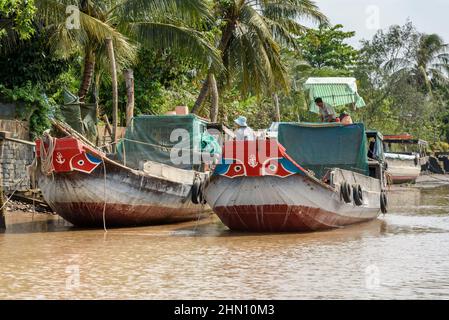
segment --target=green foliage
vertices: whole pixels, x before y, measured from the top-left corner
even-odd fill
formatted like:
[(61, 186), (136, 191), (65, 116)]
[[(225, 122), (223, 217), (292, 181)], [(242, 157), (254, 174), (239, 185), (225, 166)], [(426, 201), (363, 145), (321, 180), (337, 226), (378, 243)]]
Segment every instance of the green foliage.
[(223, 62), (227, 72), (217, 75), (220, 89), (233, 89), (236, 85), (240, 90), (244, 98), (250, 95), (268, 96), (279, 90), (288, 91), (289, 87), (288, 73), (281, 59), (281, 46), (294, 47), (294, 37), (300, 35), (306, 28), (298, 22), (304, 18), (308, 18), (313, 22), (321, 23), (327, 22), (327, 18), (321, 13), (313, 1), (306, 0), (251, 1), (229, 0), (218, 1), (215, 6), (214, 15), (217, 19), (215, 25), (220, 25), (220, 31), (217, 35), (218, 47), (222, 54)]
[(386, 31), (379, 31), (371, 41), (364, 41), (361, 53), (361, 61), (356, 70), (355, 75), (359, 81), (359, 89), (368, 106), (358, 115), (360, 120), (364, 120), (369, 127), (379, 129), (386, 134), (402, 133), (406, 132), (423, 139), (434, 141), (447, 138), (448, 127), (446, 122), (449, 108), (449, 97), (445, 83), (447, 83), (447, 73), (441, 71), (449, 66), (443, 64), (447, 55), (447, 49), (437, 37), (419, 33), (410, 21), (403, 26), (392, 26)]
[(8, 29), (15, 31), (21, 40), (27, 40), (34, 34), (35, 30), (33, 24), (33, 20), (36, 9), (34, 4), (34, 0), (23, 1), (15, 0), (0, 0), (0, 37), (8, 32)]
[(20, 42), (15, 49), (1, 55), (0, 64), (0, 83), (10, 88), (22, 85), (28, 81), (45, 85), (43, 89), (47, 90), (51, 89), (51, 85), (60, 74), (69, 68), (71, 60), (65, 61), (57, 57), (47, 46), (47, 39), (48, 34), (43, 32), (39, 32), (31, 39), (24, 42)]
[(309, 63), (311, 67), (319, 69), (326, 68), (324, 67), (340, 70), (347, 69), (352, 70), (358, 62), (359, 52), (350, 45), (346, 43), (346, 40), (354, 37), (355, 33), (352, 31), (348, 32), (342, 31), (343, 26), (339, 24), (332, 26), (322, 24), (318, 29), (308, 29), (304, 37), (299, 38), (298, 41), (303, 59)]
[(0, 57), (0, 99), (4, 101), (15, 102), (18, 106), (22, 106), (20, 110), (19, 118), (30, 121), (30, 132), (33, 137), (43, 132), (49, 125), (48, 117), (55, 111), (55, 102), (59, 104), (63, 104), (63, 89), (66, 88), (72, 91), (76, 89), (79, 83), (79, 79), (80, 61), (76, 59), (64, 60), (57, 57), (46, 45), (46, 33), (38, 31), (32, 38), (26, 41), (21, 41), (14, 50), (3, 53)]
[(30, 121), (30, 132), (33, 137), (39, 136), (42, 132), (50, 127), (49, 117), (55, 114), (56, 105), (52, 99), (48, 99), (43, 92), (41, 87), (32, 84), (31, 81), (28, 81), (22, 86), (9, 89), (2, 85), (0, 85), (0, 95), (5, 102), (17, 103), (19, 107), (19, 119)]
[[(88, 58), (84, 66), (86, 70), (93, 70), (87, 66), (95, 63), (96, 71), (103, 73), (109, 72), (109, 59), (105, 44), (105, 39), (112, 38), (116, 63), (119, 70), (134, 64), (139, 45), (154, 49), (168, 48), (181, 56), (187, 56), (201, 62), (206, 68), (209, 63), (219, 70), (221, 64), (218, 51), (207, 40), (200, 31), (205, 20), (210, 18), (209, 8), (207, 2), (200, 0), (191, 0), (187, 1), (171, 0), (158, 1), (150, 0), (111, 0), (107, 1), (35, 0), (38, 9), (35, 15), (46, 23), (45, 28), (52, 32), (48, 39), (54, 50), (64, 57), (69, 57), (74, 54), (81, 54)], [(79, 14), (79, 26), (72, 28), (66, 28), (67, 18), (66, 10), (68, 5), (75, 5), (79, 8), (79, 12), (74, 12), (73, 15)], [(84, 98), (92, 78), (92, 71), (84, 72), (79, 94)]]
[[(162, 51), (163, 50), (156, 51), (144, 48), (141, 48), (138, 53), (137, 61), (135, 65), (131, 66), (134, 72), (135, 90), (135, 114), (160, 114), (174, 109), (175, 106), (182, 105), (192, 106), (195, 100), (198, 91), (197, 87), (191, 84), (195, 81), (198, 64), (192, 59), (177, 56), (168, 50)], [(112, 96), (110, 88), (110, 79), (107, 77), (102, 77), (100, 100), (100, 104), (105, 106), (105, 111), (110, 115), (112, 108)], [(125, 111), (126, 101), (126, 90), (124, 81), (120, 82), (119, 92), (122, 93), (119, 98), (119, 104), (121, 107), (122, 120)]]
[(440, 141), (437, 142), (430, 145), (430, 148), (432, 152), (449, 152), (449, 143)]

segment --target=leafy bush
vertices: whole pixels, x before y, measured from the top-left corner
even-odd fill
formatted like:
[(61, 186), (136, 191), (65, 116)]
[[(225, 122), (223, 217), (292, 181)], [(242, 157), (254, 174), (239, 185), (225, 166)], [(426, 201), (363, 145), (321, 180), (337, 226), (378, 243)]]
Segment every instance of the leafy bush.
[(55, 102), (44, 94), (41, 87), (34, 85), (29, 80), (23, 86), (19, 87), (15, 86), (13, 89), (9, 89), (2, 85), (0, 85), (0, 95), (5, 102), (17, 103), (19, 107), (17, 117), (23, 120), (29, 121), (30, 125), (30, 133), (33, 139), (34, 138), (50, 127), (50, 117), (55, 114), (56, 108)]

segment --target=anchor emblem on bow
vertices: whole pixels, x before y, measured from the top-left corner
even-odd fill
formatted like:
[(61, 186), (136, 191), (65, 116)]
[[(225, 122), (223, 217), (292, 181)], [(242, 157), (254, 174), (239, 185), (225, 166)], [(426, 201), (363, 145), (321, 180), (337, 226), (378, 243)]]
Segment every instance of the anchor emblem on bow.
[(258, 164), (258, 163), (256, 159), (256, 156), (252, 154), (249, 157), (248, 162), (249, 166), (253, 167), (254, 169)]
[(56, 158), (56, 162), (60, 164), (61, 165), (66, 161), (63, 157), (61, 153), (59, 152), (58, 151)]

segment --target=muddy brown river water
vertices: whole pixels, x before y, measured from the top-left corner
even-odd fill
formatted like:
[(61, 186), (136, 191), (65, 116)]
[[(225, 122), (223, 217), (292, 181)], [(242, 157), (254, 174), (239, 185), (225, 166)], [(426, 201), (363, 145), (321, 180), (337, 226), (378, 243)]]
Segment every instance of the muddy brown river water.
[(81, 230), (73, 228), (56, 216), (14, 213), (7, 216), (7, 232), (0, 234), (0, 299), (262, 299), (315, 299), (319, 298), (340, 299), (449, 299), (449, 186), (429, 183), (418, 188), (399, 187), (390, 193), (390, 213), (371, 222), (331, 231), (302, 234), (242, 234), (228, 231), (215, 216), (204, 220), (174, 225), (110, 230)]

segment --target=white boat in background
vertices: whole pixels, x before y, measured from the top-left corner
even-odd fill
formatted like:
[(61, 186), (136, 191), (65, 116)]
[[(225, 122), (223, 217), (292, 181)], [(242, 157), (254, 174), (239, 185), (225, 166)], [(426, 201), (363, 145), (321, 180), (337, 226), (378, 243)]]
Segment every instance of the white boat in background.
[(387, 173), (391, 176), (393, 183), (400, 183), (415, 182), (421, 172), (421, 166), (419, 165), (418, 156), (416, 155), (408, 155), (393, 153), (385, 153), (385, 157), (388, 165), (387, 168)]
[(426, 169), (428, 161), (427, 148), (428, 143), (424, 140), (414, 139), (411, 135), (405, 134), (403, 135), (388, 135), (384, 136), (384, 142), (385, 156), (387, 164), (387, 173), (391, 176), (392, 182), (397, 184), (402, 183), (414, 183), (419, 176), (422, 170)]

